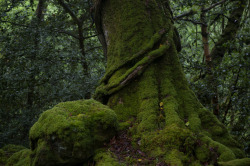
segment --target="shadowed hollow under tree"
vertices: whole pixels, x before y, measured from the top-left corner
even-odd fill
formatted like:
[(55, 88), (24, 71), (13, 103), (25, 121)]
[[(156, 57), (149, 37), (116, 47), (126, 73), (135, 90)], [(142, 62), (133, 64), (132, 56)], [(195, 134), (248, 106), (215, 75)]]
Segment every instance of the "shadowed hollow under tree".
[[(246, 165), (250, 164), (250, 159), (244, 157), (241, 145), (232, 138), (224, 125), (209, 111), (202, 106), (190, 89), (178, 59), (177, 52), (181, 48), (177, 31), (174, 27), (169, 2), (164, 0), (94, 0), (95, 10), (95, 21), (100, 40), (107, 55), (107, 64), (106, 73), (102, 79), (100, 85), (96, 90), (94, 98), (109, 106), (111, 109), (92, 99), (90, 100), (61, 103), (50, 110), (44, 112), (30, 131), (31, 150), (26, 149), (14, 154), (8, 161), (7, 165), (58, 166), (90, 165), (94, 159), (94, 165), (108, 166), (121, 165), (198, 165)], [(135, 153), (122, 157), (108, 146), (114, 144), (115, 140), (114, 134), (116, 132), (131, 142), (128, 145), (141, 155), (134, 157)], [(113, 137), (111, 143), (102, 148), (103, 143)]]

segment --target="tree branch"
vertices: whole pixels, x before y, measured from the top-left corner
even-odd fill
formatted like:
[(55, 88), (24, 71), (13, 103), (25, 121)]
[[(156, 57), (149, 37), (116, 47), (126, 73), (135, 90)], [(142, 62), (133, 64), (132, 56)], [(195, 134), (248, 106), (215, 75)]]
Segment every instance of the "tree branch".
[(33, 26), (25, 25), (13, 22), (2, 20), (0, 20), (0, 22), (7, 23), (9, 23), (13, 25), (18, 26), (30, 28), (35, 28), (35, 26)]
[(179, 19), (178, 22), (179, 20), (192, 22), (192, 23), (197, 25), (198, 24), (202, 25), (207, 26), (207, 24), (193, 20), (189, 19)]
[(223, 0), (221, 1), (211, 5), (210, 7), (203, 9), (202, 8), (202, 12), (206, 12), (221, 4), (226, 2), (228, 0)]
[(98, 47), (94, 47), (85, 51), (86, 53), (95, 49), (99, 49), (97, 48), (101, 49), (103, 47), (101, 46), (96, 46)]
[(227, 49), (227, 47), (222, 46), (229, 41), (231, 41), (235, 39), (235, 36), (237, 32), (240, 27), (241, 18), (246, 5), (245, 6), (246, 2), (245, 0), (240, 0), (241, 4), (236, 7), (231, 11), (229, 19), (224, 31), (216, 43), (214, 47), (211, 52), (211, 54), (213, 66), (218, 66), (221, 62)]
[[(191, 10), (187, 12), (182, 14), (175, 17), (174, 16), (174, 20), (177, 20), (184, 17), (196, 14), (197, 12), (192, 10), (191, 8)], [(228, 0), (223, 0), (217, 3), (213, 4), (209, 7), (201, 10), (201, 12), (207, 12), (217, 6), (221, 4), (226, 2)]]
[(59, 3), (64, 9), (72, 18), (78, 25), (80, 22), (79, 20), (74, 13), (69, 7), (68, 5), (63, 2), (63, 0), (58, 0)]
[(88, 39), (94, 37), (98, 36), (97, 35), (96, 33), (95, 35), (84, 37), (84, 39)]
[(241, 69), (241, 67), (240, 67), (237, 74), (236, 78), (232, 86), (231, 90), (230, 94), (231, 93), (228, 97), (229, 97), (229, 101), (227, 105), (225, 110), (224, 115), (222, 122), (223, 123), (225, 123), (227, 114), (228, 114), (230, 108), (232, 103), (232, 97), (235, 93), (237, 89), (237, 84), (238, 82)]
[(182, 14), (175, 17), (174, 16), (174, 20), (175, 20), (188, 16), (192, 15), (198, 13), (193, 11), (193, 10), (191, 10), (187, 12)]
[(79, 37), (71, 32), (67, 31), (54, 29), (53, 31), (60, 33), (66, 34), (73, 37), (78, 40), (79, 40)]

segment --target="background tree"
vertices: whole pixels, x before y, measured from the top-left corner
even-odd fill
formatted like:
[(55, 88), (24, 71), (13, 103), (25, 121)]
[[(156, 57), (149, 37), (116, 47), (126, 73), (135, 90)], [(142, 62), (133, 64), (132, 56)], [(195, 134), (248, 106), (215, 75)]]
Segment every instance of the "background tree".
[[(176, 21), (176, 25), (180, 31), (180, 35), (182, 39), (182, 44), (183, 48), (180, 56), (186, 75), (189, 79), (192, 88), (195, 92), (202, 104), (208, 108), (213, 110), (214, 112), (222, 122), (228, 126), (232, 134), (237, 135), (237, 138), (242, 142), (246, 142), (245, 147), (249, 147), (249, 132), (247, 132), (248, 120), (249, 114), (246, 108), (249, 107), (249, 91), (245, 89), (249, 86), (246, 73), (249, 63), (249, 58), (247, 58), (249, 36), (245, 33), (249, 31), (249, 5), (249, 1), (206, 1), (207, 7), (203, 11), (207, 13), (206, 22), (206, 26), (208, 26), (208, 42), (205, 42), (212, 48), (208, 58), (202, 58), (202, 43), (199, 34), (203, 32), (198, 30), (199, 25), (204, 26), (204, 23), (199, 21), (199, 13), (202, 13), (196, 5), (205, 3), (201, 1), (186, 1), (180, 2), (178, 2), (173, 4), (174, 8), (174, 13)], [(245, 132), (234, 132), (239, 129), (239, 124), (243, 125), (240, 130)], [(237, 95), (239, 91), (244, 92), (239, 96)], [(189, 27), (193, 27), (189, 29), (185, 29), (182, 27)], [(211, 59), (210, 62), (204, 59)], [(231, 105), (232, 102), (236, 104)]]
[[(79, 45), (78, 29), (73, 20), (56, 1), (40, 1), (1, 1), (0, 10), (1, 14), (0, 23), (0, 44), (0, 64), (1, 68), (0, 81), (0, 115), (1, 119), (0, 134), (0, 146), (9, 143), (23, 144), (28, 145), (28, 132), (31, 126), (37, 119), (40, 113), (57, 103), (63, 101), (74, 100), (87, 97), (93, 92), (98, 82), (104, 71), (105, 60), (97, 38), (95, 32), (89, 12), (90, 4), (88, 1), (74, 1), (74, 7), (71, 9), (76, 13), (83, 15), (85, 19), (81, 28), (88, 28), (80, 35), (85, 37), (84, 43), (84, 55), (82, 55), (83, 51)], [(83, 64), (87, 65), (89, 69), (84, 68)], [(85, 73), (89, 73), (87, 77)], [(83, 8), (76, 7), (77, 5)]]

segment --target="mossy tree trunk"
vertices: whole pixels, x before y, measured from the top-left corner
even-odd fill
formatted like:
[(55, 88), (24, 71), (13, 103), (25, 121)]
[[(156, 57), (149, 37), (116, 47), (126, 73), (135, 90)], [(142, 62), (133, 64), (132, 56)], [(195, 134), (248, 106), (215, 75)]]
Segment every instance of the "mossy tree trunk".
[(136, 145), (150, 156), (157, 158), (163, 162), (172, 165), (176, 165), (196, 163), (208, 163), (213, 164), (217, 162), (217, 156), (219, 161), (227, 161), (242, 157), (243, 155), (238, 144), (232, 139), (227, 130), (217, 119), (214, 115), (203, 107), (189, 88), (179, 61), (177, 53), (178, 41), (178, 36), (173, 25), (172, 16), (168, 2), (159, 0), (94, 0), (96, 8), (96, 25), (103, 34), (107, 51), (107, 67), (105, 77), (101, 80), (101, 84), (97, 89), (95, 97), (115, 110), (121, 123), (126, 126), (130, 121), (133, 125), (129, 130)]

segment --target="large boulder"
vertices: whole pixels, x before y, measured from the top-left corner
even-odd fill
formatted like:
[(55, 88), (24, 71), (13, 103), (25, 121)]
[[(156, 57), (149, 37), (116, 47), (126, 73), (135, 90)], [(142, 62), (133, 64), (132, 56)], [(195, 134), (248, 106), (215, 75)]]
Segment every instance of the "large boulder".
[(108, 107), (94, 100), (90, 99), (91, 100), (83, 100), (60, 103), (53, 108), (44, 112), (39, 119), (33, 126), (30, 131), (30, 139), (32, 152), (31, 157), (31, 166), (48, 166), (67, 165), (74, 166), (84, 162), (94, 155), (95, 150), (103, 145), (108, 140), (115, 135), (118, 125), (117, 118), (115, 112)]

